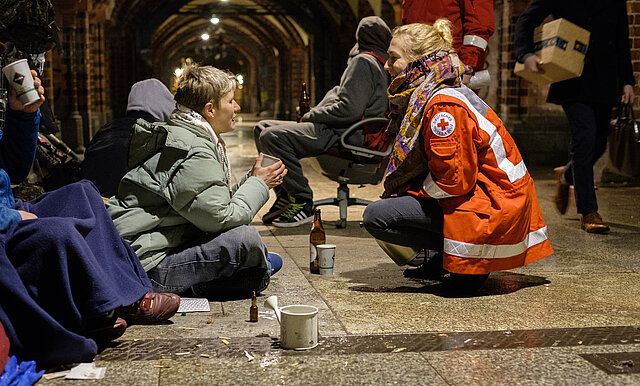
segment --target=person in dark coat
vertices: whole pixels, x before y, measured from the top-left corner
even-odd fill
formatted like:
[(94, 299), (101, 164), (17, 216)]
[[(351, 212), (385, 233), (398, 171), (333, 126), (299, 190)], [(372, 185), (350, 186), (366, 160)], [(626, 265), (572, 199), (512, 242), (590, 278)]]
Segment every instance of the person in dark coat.
[(92, 181), (98, 188), (102, 196), (110, 197), (116, 194), (121, 179), (130, 169), (127, 164), (128, 158), (129, 138), (135, 122), (140, 118), (150, 122), (161, 122), (167, 120), (175, 108), (175, 103), (173, 96), (167, 88), (160, 80), (152, 78), (135, 83), (131, 88), (128, 98), (128, 103), (126, 113), (124, 117), (116, 119), (102, 128), (94, 135), (85, 151), (84, 160), (81, 166), (81, 177)]
[(534, 0), (519, 18), (516, 25), (515, 48), (518, 62), (523, 63), (527, 71), (539, 72), (540, 59), (534, 53), (533, 31), (550, 14), (556, 19), (563, 18), (589, 31), (590, 38), (582, 76), (551, 84), (548, 95), (548, 102), (561, 105), (567, 116), (572, 132), (569, 162), (564, 167), (556, 168), (557, 182), (556, 207), (563, 215), (567, 209), (569, 186), (574, 185), (577, 210), (581, 215), (581, 227), (589, 233), (609, 233), (609, 226), (599, 215), (593, 179), (593, 166), (606, 149), (611, 109), (618, 103), (632, 103), (634, 99), (633, 87), (635, 83), (630, 54), (628, 21), (625, 0), (604, 1), (600, 0)]
[(10, 343), (10, 354), (16, 356), (19, 361), (35, 360), (39, 369), (70, 363), (91, 361), (97, 352), (98, 343), (118, 338), (130, 323), (146, 324), (168, 319), (177, 311), (180, 301), (177, 295), (153, 293), (150, 281), (131, 247), (119, 235), (96, 188), (91, 182), (84, 180), (44, 194), (29, 202), (15, 201), (10, 184), (21, 182), (26, 176), (34, 160), (39, 122), (38, 109), (44, 100), (44, 89), (33, 70), (35, 88), (41, 96), (39, 101), (25, 106), (17, 99), (15, 90), (10, 90), (5, 126), (0, 128), (0, 320)]

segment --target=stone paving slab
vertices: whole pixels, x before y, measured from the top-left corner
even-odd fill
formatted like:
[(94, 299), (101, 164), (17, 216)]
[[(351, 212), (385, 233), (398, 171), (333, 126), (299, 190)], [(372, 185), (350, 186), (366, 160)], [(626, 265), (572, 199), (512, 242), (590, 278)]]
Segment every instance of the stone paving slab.
[[(279, 328), (271, 313), (261, 305), (267, 296), (277, 295), (282, 305), (295, 303), (312, 304), (319, 307), (320, 336), (336, 338), (358, 334), (418, 333), (468, 331), (473, 332), (515, 330), (620, 326), (637, 326), (640, 315), (640, 187), (611, 184), (600, 186), (597, 192), (602, 216), (613, 226), (610, 235), (592, 235), (581, 231), (575, 209), (562, 217), (555, 210), (552, 197), (555, 186), (552, 168), (530, 168), (536, 182), (537, 193), (555, 253), (551, 257), (521, 268), (505, 272), (492, 273), (485, 286), (474, 296), (462, 296), (451, 292), (446, 283), (403, 278), (403, 267), (396, 266), (359, 225), (364, 207), (349, 207), (347, 229), (336, 229), (332, 224), (338, 217), (338, 207), (322, 206), (322, 213), (328, 242), (338, 245), (335, 276), (329, 279), (308, 273), (308, 226), (283, 230), (262, 225), (260, 219), (274, 201), (274, 194), (254, 220), (269, 250), (283, 255), (284, 267), (259, 299), (260, 313), (259, 323), (247, 323), (249, 303), (247, 299), (211, 302), (211, 312), (174, 317), (162, 326), (131, 326), (119, 342), (132, 342), (153, 339), (203, 339), (220, 340), (227, 337), (236, 342), (246, 339), (257, 339), (266, 342), (276, 342)], [(246, 357), (117, 361), (97, 361), (108, 367), (106, 379), (87, 383), (106, 384), (320, 384), (487, 384), (639, 384), (638, 374), (609, 375), (585, 360), (579, 354), (640, 351), (640, 345), (626, 344), (619, 346), (564, 347), (481, 350), (457, 350), (423, 353), (414, 352), (306, 355), (298, 356), (266, 352), (257, 354), (251, 363)], [(239, 179), (253, 164), (256, 154), (249, 121), (225, 137), (235, 179)], [(317, 199), (335, 196), (337, 185), (317, 172), (311, 160), (303, 160), (303, 166)], [(352, 187), (352, 195), (376, 201), (382, 190), (382, 186), (367, 186), (363, 188)], [(43, 383), (69, 382), (57, 380)]]

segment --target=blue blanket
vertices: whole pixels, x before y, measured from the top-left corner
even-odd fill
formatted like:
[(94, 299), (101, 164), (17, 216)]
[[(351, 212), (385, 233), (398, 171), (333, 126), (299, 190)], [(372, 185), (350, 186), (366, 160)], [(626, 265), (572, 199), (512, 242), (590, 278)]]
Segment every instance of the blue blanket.
[(130, 305), (151, 291), (151, 284), (132, 249), (118, 234), (94, 185), (84, 180), (47, 193), (30, 202), (17, 202), (13, 208), (34, 213), (39, 219), (22, 221), (12, 225), (4, 232), (0, 232), (0, 318), (11, 344), (11, 354), (16, 355), (20, 361), (35, 360), (40, 368), (75, 362), (90, 362), (97, 353), (96, 343), (82, 335), (88, 319), (95, 317), (122, 306)]

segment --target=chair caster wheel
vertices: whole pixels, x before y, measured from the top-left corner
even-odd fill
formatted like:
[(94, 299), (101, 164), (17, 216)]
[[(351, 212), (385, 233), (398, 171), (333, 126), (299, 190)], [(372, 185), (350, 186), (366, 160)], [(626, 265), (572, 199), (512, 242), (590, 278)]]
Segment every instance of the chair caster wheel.
[(345, 220), (337, 220), (336, 223), (336, 228), (340, 228), (341, 229), (346, 228), (347, 224), (347, 221)]

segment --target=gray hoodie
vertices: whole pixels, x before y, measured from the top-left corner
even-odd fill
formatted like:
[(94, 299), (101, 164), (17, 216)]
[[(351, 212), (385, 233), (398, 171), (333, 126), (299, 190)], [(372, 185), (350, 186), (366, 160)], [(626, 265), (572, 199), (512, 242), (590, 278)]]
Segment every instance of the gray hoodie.
[(175, 107), (175, 102), (173, 96), (164, 84), (159, 79), (151, 78), (136, 83), (132, 86), (128, 98), (127, 112), (134, 111), (142, 111), (147, 112), (153, 116), (156, 121), (167, 121)]
[(339, 85), (330, 90), (324, 97), (320, 103), (304, 116), (303, 121), (308, 122), (322, 123), (335, 127), (343, 127), (351, 124), (359, 120), (363, 117), (375, 117), (382, 116), (387, 109), (387, 90), (389, 79), (382, 63), (372, 55), (361, 52), (373, 52), (385, 61), (387, 60), (387, 51), (391, 38), (391, 30), (381, 18), (374, 16), (362, 18), (356, 32), (356, 44), (352, 50), (361, 53), (350, 58)]

